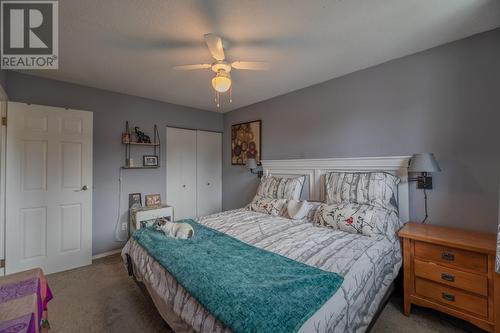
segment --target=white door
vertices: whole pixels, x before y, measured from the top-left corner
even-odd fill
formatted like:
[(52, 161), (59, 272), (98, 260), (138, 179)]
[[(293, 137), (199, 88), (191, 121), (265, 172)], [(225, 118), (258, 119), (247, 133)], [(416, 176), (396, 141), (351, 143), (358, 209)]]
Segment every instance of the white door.
[[(2, 198), (0, 201), (0, 277), (5, 274), (5, 200), (3, 200), (5, 197), (5, 152), (6, 132), (6, 128), (2, 123), (0, 126), (0, 198)], [(7, 96), (4, 91), (0, 85), (0, 116), (5, 117), (7, 113)]]
[(173, 206), (174, 219), (177, 220), (187, 218), (193, 218), (197, 216), (196, 206), (196, 131), (176, 128), (167, 127), (166, 144), (166, 161), (167, 183), (167, 194), (166, 203)]
[(47, 274), (90, 264), (92, 251), (92, 113), (52, 107), (9, 102), (7, 119), (6, 180), (6, 273), (12, 273), (40, 266)]
[(222, 133), (202, 131), (197, 131), (197, 215), (202, 216), (220, 212), (222, 209)]

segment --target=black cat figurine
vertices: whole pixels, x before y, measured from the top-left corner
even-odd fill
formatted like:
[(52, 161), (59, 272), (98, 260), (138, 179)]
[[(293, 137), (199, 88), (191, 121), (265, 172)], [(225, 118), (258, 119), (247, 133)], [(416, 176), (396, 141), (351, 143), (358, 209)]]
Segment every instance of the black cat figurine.
[(151, 141), (150, 137), (143, 132), (138, 129), (140, 128), (136, 126), (134, 129), (135, 130), (135, 134), (137, 138), (137, 142), (140, 143), (151, 143)]

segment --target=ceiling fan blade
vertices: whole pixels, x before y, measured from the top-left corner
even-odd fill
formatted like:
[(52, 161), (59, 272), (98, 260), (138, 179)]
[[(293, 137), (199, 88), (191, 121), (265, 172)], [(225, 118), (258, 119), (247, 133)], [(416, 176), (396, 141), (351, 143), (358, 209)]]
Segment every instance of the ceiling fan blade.
[(209, 50), (215, 60), (221, 61), (225, 59), (224, 49), (223, 48), (222, 39), (218, 36), (214, 34), (210, 33), (204, 35), (205, 41)]
[(236, 69), (247, 70), (268, 70), (269, 68), (269, 64), (265, 62), (258, 62), (240, 61), (236, 61), (232, 63), (231, 62), (231, 66)]
[(173, 69), (176, 70), (192, 70), (203, 69), (207, 69), (211, 68), (211, 64), (194, 64), (190, 65), (184, 65), (174, 66)]

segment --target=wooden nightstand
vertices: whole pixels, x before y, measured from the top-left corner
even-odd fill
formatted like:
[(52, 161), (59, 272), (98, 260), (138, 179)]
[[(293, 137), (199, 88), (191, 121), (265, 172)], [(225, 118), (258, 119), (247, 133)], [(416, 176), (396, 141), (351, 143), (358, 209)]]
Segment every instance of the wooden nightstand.
[(409, 316), (411, 309), (411, 304), (432, 308), (465, 320), (489, 332), (500, 333), (500, 275), (495, 273), (496, 235), (422, 224), (410, 222), (400, 230), (399, 235), (403, 240), (404, 263), (404, 314)]

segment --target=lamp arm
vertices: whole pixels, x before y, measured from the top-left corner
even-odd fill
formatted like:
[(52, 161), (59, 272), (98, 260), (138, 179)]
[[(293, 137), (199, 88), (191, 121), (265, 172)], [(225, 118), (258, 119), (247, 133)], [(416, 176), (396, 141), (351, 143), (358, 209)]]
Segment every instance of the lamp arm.
[(423, 189), (424, 195), (424, 202), (425, 212), (425, 216), (421, 223), (424, 224), (425, 224), (427, 219), (428, 219), (428, 210), (427, 197), (427, 193), (425, 188)]
[(260, 179), (263, 175), (263, 170), (261, 169), (256, 168), (252, 168), (251, 170), (250, 168), (250, 172), (253, 174), (259, 175), (258, 176)]
[(423, 189), (424, 194), (424, 198), (425, 216), (421, 223), (425, 224), (428, 218), (428, 212), (427, 193), (427, 189), (432, 189), (432, 179), (428, 174), (427, 172), (422, 172), (422, 175), (417, 177), (408, 178), (408, 181), (416, 181), (417, 183), (417, 188), (422, 189)]

